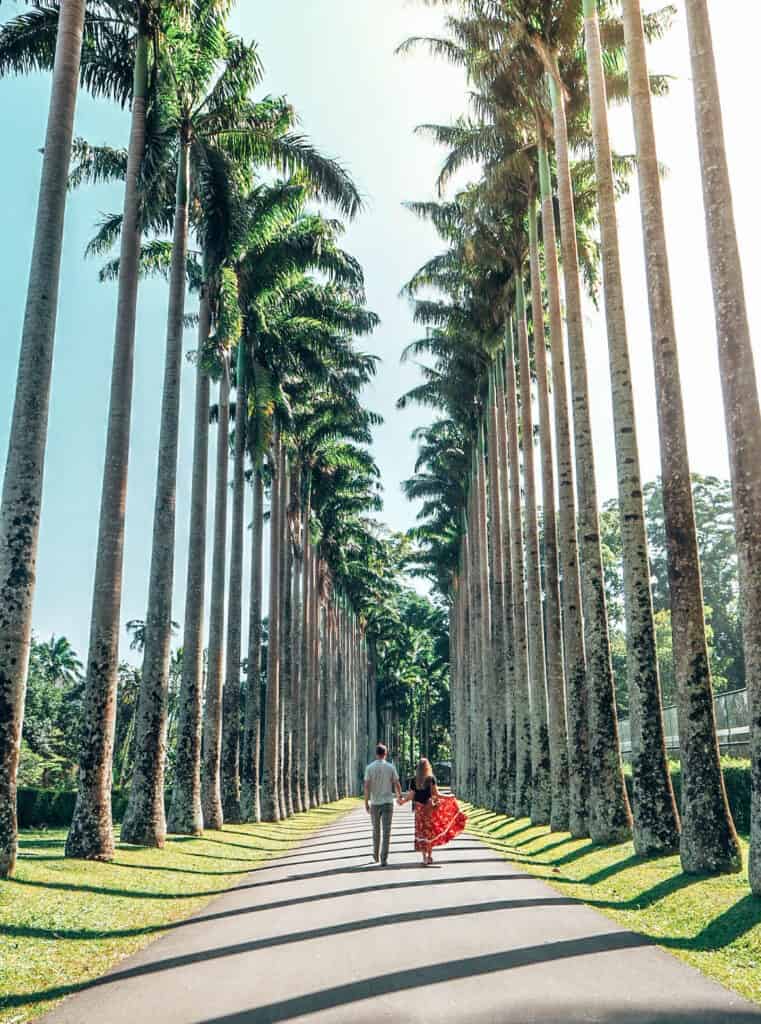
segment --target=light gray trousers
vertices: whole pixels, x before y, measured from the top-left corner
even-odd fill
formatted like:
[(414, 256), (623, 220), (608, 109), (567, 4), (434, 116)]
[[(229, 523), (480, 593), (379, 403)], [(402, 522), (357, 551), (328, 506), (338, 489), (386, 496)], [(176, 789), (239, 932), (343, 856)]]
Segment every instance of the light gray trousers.
[(372, 805), (370, 807), (373, 829), (373, 850), (376, 861), (380, 859), (381, 863), (385, 864), (388, 858), (394, 803)]

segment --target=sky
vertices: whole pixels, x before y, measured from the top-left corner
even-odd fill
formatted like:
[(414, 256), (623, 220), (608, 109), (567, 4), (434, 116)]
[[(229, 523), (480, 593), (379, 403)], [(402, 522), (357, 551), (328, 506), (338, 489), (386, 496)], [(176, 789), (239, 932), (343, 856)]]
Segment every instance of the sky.
[[(381, 316), (381, 328), (361, 345), (384, 360), (365, 401), (386, 419), (376, 433), (374, 453), (384, 476), (386, 523), (398, 530), (410, 527), (416, 511), (402, 496), (399, 483), (412, 473), (416, 450), (408, 435), (430, 415), (422, 410), (397, 411), (396, 399), (418, 381), (416, 367), (398, 361), (403, 347), (417, 336), (408, 301), (399, 297), (400, 286), (441, 246), (432, 230), (401, 207), (405, 200), (434, 198), (433, 184), (443, 154), (412, 131), (420, 122), (447, 122), (466, 110), (466, 83), (460, 73), (422, 52), (400, 58), (393, 51), (407, 35), (439, 33), (443, 14), (414, 0), (239, 0), (231, 26), (247, 39), (257, 39), (267, 73), (262, 92), (286, 93), (300, 114), (303, 129), (323, 151), (338, 158), (351, 170), (366, 200), (365, 212), (348, 230), (344, 243), (365, 267), (369, 306)], [(84, 657), (88, 633), (113, 334), (116, 287), (97, 283), (97, 264), (82, 255), (100, 215), (121, 208), (120, 189), (100, 186), (71, 195), (67, 215), (34, 617), (38, 637), (65, 634)], [(673, 75), (671, 95), (656, 104), (659, 157), (670, 171), (663, 185), (692, 466), (695, 472), (727, 475), (727, 462), (682, 0), (677, 0), (678, 16), (672, 33), (651, 49), (651, 69)], [(0, 167), (3, 203), (0, 209), (0, 294), (5, 340), (0, 349), (0, 453), (4, 460), (11, 412), (49, 91), (46, 75), (0, 80), (0, 134), (8, 149)], [(756, 0), (710, 0), (733, 190), (753, 334), (761, 339), (761, 293), (755, 283), (761, 248), (753, 106), (746, 85), (761, 27), (761, 7)], [(145, 616), (167, 297), (163, 283), (147, 281), (140, 294), (122, 620)], [(653, 479), (660, 471), (638, 197), (635, 184), (619, 211), (627, 310), (644, 479)], [(614, 497), (616, 485), (605, 334), (601, 314), (588, 302), (586, 328), (600, 497)], [(174, 618), (181, 623), (186, 567), (192, 433), (193, 372), (189, 363), (184, 370), (179, 474)], [(128, 119), (124, 111), (81, 95), (75, 131), (94, 143), (126, 144)], [(613, 112), (613, 143), (619, 152), (634, 152), (630, 112), (623, 107)], [(20, 2), (3, 5), (3, 20), (22, 8)]]

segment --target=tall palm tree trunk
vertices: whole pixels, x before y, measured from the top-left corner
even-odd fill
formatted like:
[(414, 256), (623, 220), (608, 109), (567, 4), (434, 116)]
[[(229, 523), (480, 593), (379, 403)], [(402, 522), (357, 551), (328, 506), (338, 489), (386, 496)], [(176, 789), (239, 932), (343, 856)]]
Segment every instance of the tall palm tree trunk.
[(724, 139), (723, 122), (709, 16), (706, 0), (685, 0), (702, 177), (705, 214), (712, 279), (734, 508), (739, 569), (745, 665), (751, 716), (751, 831), (749, 875), (752, 892), (761, 896), (761, 545), (758, 534), (761, 512), (761, 418), (756, 370), (751, 341)]
[(85, 11), (85, 0), (68, 0), (60, 14), (37, 213), (13, 411), (0, 510), (0, 878), (9, 876), (15, 868), (17, 845), (16, 785), (29, 657), (44, 466), (66, 200)]
[[(487, 413), (490, 578), (492, 585), (493, 686), (490, 701), (492, 721), (492, 754), (490, 762), (491, 807), (504, 813), (506, 802), (504, 771), (507, 753), (505, 746), (508, 679), (508, 656), (506, 626), (506, 601), (504, 532), (503, 517), (508, 511), (502, 507), (502, 487), (501, 474), (504, 470), (500, 460), (499, 425), (495, 368), (491, 366), (489, 376), (489, 393)], [(450, 674), (456, 690), (454, 656), (450, 648)], [(454, 618), (450, 615), (450, 640), (454, 631)], [(450, 698), (453, 708), (457, 698), (453, 693)], [(426, 749), (430, 740), (428, 735)]]
[(322, 732), (322, 690), (319, 659), (320, 641), (319, 637), (322, 601), (321, 597), (322, 559), (319, 551), (315, 551), (313, 559), (311, 595), (312, 605), (309, 644), (309, 660), (312, 683), (310, 762), (310, 787), (313, 806), (320, 806), (323, 802), (322, 775), (323, 750), (321, 746)]
[(591, 423), (574, 205), (564, 99), (560, 94), (556, 79), (550, 76), (549, 83), (552, 97), (567, 319), (578, 501), (580, 550), (583, 569), (582, 584), (586, 648), (589, 725), (590, 809), (589, 829), (592, 840), (597, 843), (619, 842), (631, 834), (631, 815), (624, 781), (618, 733), (601, 549), (593, 437)]
[(546, 685), (545, 647), (535, 474), (531, 374), (522, 267), (516, 269), (516, 309), (524, 480), (527, 620), (528, 638), (532, 749), (532, 785), (531, 818), (533, 824), (549, 824), (551, 815), (552, 789)]
[(623, 13), (631, 101), (634, 120), (654, 360), (660, 444), (668, 571), (671, 602), (673, 643), (677, 687), (682, 773), (682, 829), (680, 852), (682, 867), (689, 873), (740, 871), (741, 863), (740, 849), (728, 805), (719, 759), (710, 665), (707, 651), (702, 588), (669, 271), (644, 34), (639, 0), (624, 0)]
[(507, 668), (505, 693), (501, 697), (504, 725), (502, 740), (503, 755), (499, 769), (501, 805), (509, 813), (513, 813), (515, 802), (516, 753), (515, 724), (516, 667), (515, 662), (515, 609), (513, 595), (513, 580), (511, 558), (512, 544), (508, 441), (503, 365), (499, 357), (496, 364), (495, 388), (497, 427), (497, 454), (500, 466), (500, 501), (502, 512), (503, 592), (503, 608), (505, 624), (505, 656)]
[(240, 748), (241, 653), (242, 649), (242, 603), (245, 495), (245, 461), (248, 406), (248, 399), (242, 359), (243, 338), (241, 339), (236, 378), (236, 405), (232, 513), (228, 592), (226, 674), (223, 692), (223, 725), (221, 751), (221, 793), (224, 821), (238, 823), (244, 820), (241, 805)]
[(516, 388), (512, 332), (512, 326), (508, 321), (505, 352), (506, 409), (510, 479), (511, 551), (513, 593), (515, 660), (515, 742), (516, 746), (515, 785), (515, 817), (530, 816), (532, 796), (532, 756), (527, 625), (526, 616), (524, 553), (522, 526), (521, 493)]
[(536, 197), (532, 189), (529, 201), (528, 221), (532, 296), (532, 316), (534, 328), (534, 349), (539, 417), (543, 533), (545, 572), (545, 620), (548, 716), (552, 795), (550, 824), (553, 831), (566, 831), (569, 827), (569, 774), (563, 654), (557, 523), (555, 504), (555, 477), (542, 284), (539, 256)]
[[(327, 640), (327, 625), (328, 603), (324, 602), (321, 607), (318, 634), (318, 647), (317, 660), (321, 683), (321, 692), (320, 711), (321, 715), (320, 728), (320, 746), (322, 753), (320, 769), (320, 794), (321, 802), (329, 802), (329, 703), (330, 697)], [(350, 732), (350, 739), (354, 744), (358, 735), (357, 724)]]
[(303, 740), (301, 752), (302, 802), (305, 811), (312, 807), (310, 787), (311, 744), (311, 689), (313, 681), (311, 677), (308, 657), (312, 607), (311, 592), (311, 575), (312, 543), (309, 531), (310, 511), (310, 497), (308, 492), (303, 515), (303, 524), (302, 603), (303, 609), (302, 616), (300, 666), (301, 687), (300, 698), (300, 718)]
[(134, 366), (135, 327), (140, 246), (139, 176), (145, 148), (149, 40), (143, 31), (137, 39), (133, 83), (133, 93), (120, 248), (117, 311), (106, 446), (99, 521), (79, 763), (77, 800), (66, 844), (66, 856), (109, 860), (114, 853), (111, 802), (113, 746), (117, 696), (123, 557)]
[(170, 281), (165, 371), (162, 401), (158, 464), (144, 658), (137, 718), (137, 749), (130, 796), (121, 831), (121, 841), (141, 845), (163, 847), (166, 833), (164, 782), (166, 751), (166, 722), (172, 623), (172, 602), (176, 521), (176, 495), (183, 329), (185, 308), (190, 176), (190, 140), (183, 133), (179, 159)]
[(623, 582), (627, 632), (627, 674), (629, 694), (632, 747), (633, 827), (635, 851), (644, 857), (676, 851), (679, 841), (679, 821), (667, 760), (650, 579), (651, 574), (647, 540), (620, 257), (612, 160), (608, 129), (607, 100), (598, 17), (594, 0), (584, 0), (585, 34), (594, 143), (607, 332), (609, 354), (623, 560)]
[(470, 557), (469, 574), (470, 595), (471, 657), (470, 695), (471, 703), (469, 718), (470, 739), (469, 788), (471, 799), (478, 802), (480, 781), (479, 772), (481, 734), (480, 714), (482, 709), (481, 684), (483, 679), (481, 638), (482, 634), (482, 611), (480, 589), (480, 561), (477, 510), (477, 484), (474, 450), (471, 471), (471, 481), (469, 491), (468, 530), (468, 549)]
[(282, 785), (282, 804), (286, 816), (292, 816), (294, 812), (293, 792), (291, 787), (293, 755), (293, 664), (292, 660), (293, 644), (293, 569), (294, 563), (292, 539), (290, 526), (292, 499), (292, 480), (290, 463), (285, 463), (285, 492), (283, 496), (283, 511), (284, 525), (282, 569), (282, 589), (283, 599), (282, 622), (282, 690), (283, 718), (283, 760), (281, 773)]
[(561, 592), (567, 696), (569, 783), (569, 829), (576, 839), (589, 835), (589, 794), (590, 790), (588, 689), (577, 531), (577, 514), (562, 318), (553, 195), (546, 149), (540, 143), (538, 157), (542, 205), (542, 226), (547, 283), (552, 357), (552, 376), (558, 480), (558, 527), (559, 559), (562, 582)]
[(482, 422), (480, 431), (477, 456), (477, 513), (478, 543), (481, 607), (481, 630), (480, 639), (481, 661), (481, 721), (479, 755), (479, 791), (481, 804), (491, 806), (490, 748), (492, 740), (492, 704), (493, 678), (492, 629), (491, 624), (492, 616), (488, 558), (488, 539), (484, 431)]
[(224, 355), (219, 391), (216, 456), (215, 504), (208, 646), (203, 734), (202, 804), (205, 824), (208, 828), (221, 829), (224, 820), (221, 796), (220, 772), (224, 667), (225, 608), (225, 587), (227, 534), (230, 382), (228, 356)]
[(246, 708), (242, 752), (242, 802), (245, 821), (259, 822), (261, 818), (260, 795), (260, 770), (262, 739), (261, 675), (262, 655), (262, 601), (263, 577), (264, 489), (261, 467), (256, 465), (253, 476), (253, 515), (249, 615), (249, 629)]
[(204, 609), (205, 598), (210, 379), (203, 367), (202, 355), (208, 342), (210, 327), (210, 312), (208, 288), (205, 284), (202, 292), (200, 306), (198, 357), (197, 361), (192, 483), (182, 667), (173, 793), (167, 824), (169, 833), (196, 835), (203, 831), (200, 776), (203, 702)]
[(279, 791), (280, 751), (279, 727), (280, 721), (280, 555), (282, 536), (280, 489), (283, 482), (279, 472), (281, 443), (280, 429), (276, 425), (272, 447), (272, 469), (270, 532), (270, 555), (269, 622), (266, 706), (261, 800), (262, 820), (271, 822), (280, 820), (281, 812)]
[(304, 810), (303, 797), (303, 762), (305, 749), (302, 659), (303, 597), (302, 593), (304, 546), (303, 529), (303, 518), (301, 506), (301, 473), (300, 462), (296, 457), (292, 470), (292, 489), (294, 509), (293, 516), (295, 536), (293, 567), (293, 595), (291, 647), (291, 691), (293, 739), (291, 765), (291, 785), (294, 810), (298, 814)]

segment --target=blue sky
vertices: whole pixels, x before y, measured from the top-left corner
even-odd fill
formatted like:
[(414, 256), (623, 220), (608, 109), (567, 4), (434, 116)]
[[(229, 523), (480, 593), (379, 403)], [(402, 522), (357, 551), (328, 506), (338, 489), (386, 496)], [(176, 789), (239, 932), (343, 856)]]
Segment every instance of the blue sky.
[[(366, 346), (384, 358), (379, 376), (365, 400), (387, 418), (374, 444), (386, 488), (386, 521), (397, 530), (410, 526), (415, 513), (400, 494), (399, 482), (411, 473), (415, 453), (408, 434), (426, 414), (395, 410), (396, 397), (416, 381), (415, 368), (398, 364), (402, 347), (416, 335), (407, 302), (397, 296), (402, 284), (438, 247), (434, 234), (400, 207), (404, 199), (429, 198), (441, 155), (411, 130), (420, 121), (446, 121), (464, 110), (464, 84), (458, 72), (420, 55), (400, 58), (392, 51), (406, 35), (438, 31), (441, 13), (409, 0), (279, 0), (278, 4), (239, 0), (232, 26), (247, 38), (257, 38), (267, 71), (264, 90), (289, 95), (313, 141), (348, 165), (368, 200), (366, 212), (347, 234), (346, 244), (366, 269), (369, 303), (382, 317), (382, 326)], [(97, 265), (82, 256), (99, 214), (121, 208), (120, 190), (103, 187), (73, 195), (68, 206), (34, 625), (39, 636), (65, 633), (84, 655), (88, 630), (113, 331), (115, 288), (97, 283)], [(657, 105), (660, 155), (671, 171), (664, 185), (693, 465), (698, 472), (727, 472), (685, 36), (681, 12), (674, 33), (652, 53), (653, 67), (676, 75), (671, 97)], [(49, 85), (43, 75), (0, 82), (0, 133), (8, 151), (0, 167), (2, 252), (0, 282), (5, 342), (0, 351), (0, 453), (4, 458), (13, 392)], [(141, 287), (123, 608), (124, 620), (145, 614), (166, 309), (166, 286), (150, 281)], [(721, 0), (711, 0), (739, 225), (753, 325), (761, 328), (761, 299), (755, 286), (760, 241), (752, 106), (742, 72), (757, 58), (753, 47), (761, 29), (757, 0), (735, 0), (732, 19), (720, 19)], [(650, 348), (636, 189), (621, 205), (620, 217), (635, 384), (638, 388), (643, 470), (648, 479), (658, 473)], [(615, 494), (605, 342), (601, 317), (589, 304), (587, 327), (601, 496)], [(182, 621), (191, 447), (193, 373), (185, 368), (178, 505), (175, 618)], [(128, 118), (119, 109), (81, 97), (76, 132), (95, 142), (125, 144)], [(620, 151), (633, 149), (629, 113), (622, 109), (614, 114), (614, 138)], [(3, 4), (3, 19), (22, 8)]]

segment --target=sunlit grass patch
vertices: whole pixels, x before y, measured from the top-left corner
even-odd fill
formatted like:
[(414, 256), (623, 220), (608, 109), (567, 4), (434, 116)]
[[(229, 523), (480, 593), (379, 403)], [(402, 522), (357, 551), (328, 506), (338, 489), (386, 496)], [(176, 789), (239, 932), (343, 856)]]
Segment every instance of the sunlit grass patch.
[(105, 972), (114, 963), (148, 944), (173, 924), (197, 912), (214, 897), (233, 887), (240, 877), (290, 849), (301, 840), (355, 808), (359, 801), (346, 800), (273, 824), (232, 825), (198, 838), (172, 836), (163, 850), (118, 845), (114, 861), (107, 864), (69, 860), (64, 857), (65, 830), (23, 832), (15, 879), (0, 883), (0, 1023), (19, 1024), (47, 1011), (55, 1000)]
[(527, 819), (514, 819), (469, 807), (469, 831), (529, 873), (543, 879), (566, 895), (584, 901), (633, 931), (652, 937), (655, 942), (712, 978), (752, 1000), (761, 1003), (761, 899), (751, 896), (747, 879), (748, 842), (743, 838), (744, 873), (714, 877), (683, 875), (678, 855), (643, 860), (635, 856), (632, 842), (606, 847), (595, 846), (587, 839), (573, 839), (568, 833), (553, 833), (546, 827), (533, 827)]

